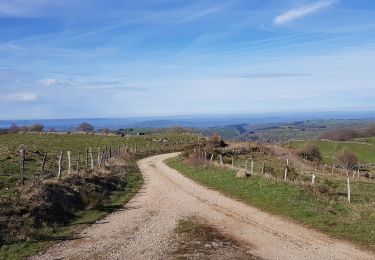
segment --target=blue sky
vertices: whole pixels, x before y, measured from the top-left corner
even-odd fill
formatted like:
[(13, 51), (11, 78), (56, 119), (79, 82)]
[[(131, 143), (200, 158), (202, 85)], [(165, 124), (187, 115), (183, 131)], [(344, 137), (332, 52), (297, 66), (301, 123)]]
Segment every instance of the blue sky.
[(162, 115), (321, 111), (356, 111), (375, 110), (375, 1), (369, 0), (163, 0), (93, 0), (89, 1), (67, 0), (0, 0), (0, 119), (104, 117), (123, 117), (145, 115)]

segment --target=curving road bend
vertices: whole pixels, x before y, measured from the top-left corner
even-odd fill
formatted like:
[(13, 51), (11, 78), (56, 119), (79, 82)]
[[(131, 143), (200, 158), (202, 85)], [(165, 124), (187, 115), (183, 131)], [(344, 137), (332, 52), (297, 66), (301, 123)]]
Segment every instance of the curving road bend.
[(206, 220), (227, 235), (233, 237), (259, 257), (266, 259), (375, 259), (374, 253), (364, 251), (346, 242), (340, 241), (282, 218), (265, 213), (255, 208), (199, 185), (164, 164), (163, 160), (176, 156), (177, 153), (154, 156), (141, 160), (138, 164), (145, 179), (145, 184), (141, 192), (137, 195), (120, 211), (116, 212), (97, 223), (84, 229), (76, 239), (62, 242), (51, 248), (43, 254), (35, 256), (32, 259), (152, 259), (164, 259), (169, 258), (168, 251), (170, 236), (178, 220), (187, 216), (196, 215)]

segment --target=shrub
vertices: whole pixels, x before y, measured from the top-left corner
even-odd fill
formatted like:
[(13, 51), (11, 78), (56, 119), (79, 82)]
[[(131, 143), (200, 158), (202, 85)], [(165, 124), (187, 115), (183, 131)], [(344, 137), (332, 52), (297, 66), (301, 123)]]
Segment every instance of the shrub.
[(80, 131), (88, 133), (90, 132), (94, 132), (95, 129), (94, 128), (91, 124), (84, 122), (80, 124), (78, 128), (79, 128)]
[(353, 153), (346, 149), (343, 149), (337, 156), (337, 161), (340, 165), (346, 169), (354, 169), (358, 164), (358, 160), (357, 156)]
[(310, 161), (320, 161), (322, 160), (322, 156), (320, 151), (318, 147), (313, 144), (309, 143), (308, 142), (305, 146), (297, 151), (298, 156), (302, 158), (306, 159)]
[(210, 143), (211, 143), (213, 147), (226, 147), (227, 145), (220, 136), (221, 135), (219, 135), (215, 133), (210, 139)]
[(29, 129), (30, 131), (35, 132), (42, 132), (44, 128), (45, 127), (41, 124), (34, 124), (30, 126)]

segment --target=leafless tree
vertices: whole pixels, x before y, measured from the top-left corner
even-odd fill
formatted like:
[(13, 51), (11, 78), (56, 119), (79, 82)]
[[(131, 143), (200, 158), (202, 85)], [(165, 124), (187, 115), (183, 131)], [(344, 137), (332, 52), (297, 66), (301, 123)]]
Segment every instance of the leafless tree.
[(78, 128), (79, 128), (79, 130), (88, 134), (90, 132), (94, 132), (95, 129), (94, 128), (91, 124), (84, 122), (80, 124)]
[(337, 156), (337, 160), (340, 165), (342, 165), (342, 167), (348, 170), (353, 169), (358, 166), (358, 160), (357, 156), (353, 153), (346, 149), (343, 149)]
[(33, 132), (42, 132), (44, 128), (45, 127), (41, 124), (40, 124), (36, 123), (38, 124), (34, 124), (29, 127), (29, 130)]

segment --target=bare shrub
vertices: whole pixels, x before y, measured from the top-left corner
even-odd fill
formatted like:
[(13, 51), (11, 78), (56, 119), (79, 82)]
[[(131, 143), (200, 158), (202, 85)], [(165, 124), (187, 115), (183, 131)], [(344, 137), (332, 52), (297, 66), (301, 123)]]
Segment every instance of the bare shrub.
[(36, 132), (42, 132), (44, 128), (45, 127), (41, 124), (34, 124), (29, 127), (29, 131)]
[(224, 141), (219, 134), (215, 133), (210, 139), (210, 144), (214, 147), (224, 147), (228, 146)]
[(78, 128), (79, 130), (88, 134), (90, 132), (94, 132), (95, 129), (91, 124), (84, 122), (80, 124)]
[(310, 161), (321, 161), (322, 159), (322, 155), (319, 149), (316, 145), (309, 143), (308, 143), (304, 145), (304, 147), (298, 150), (297, 153), (299, 157), (306, 159)]
[(357, 167), (358, 163), (358, 159), (356, 155), (352, 152), (346, 149), (343, 149), (337, 156), (337, 161), (340, 165), (346, 169), (354, 169)]
[(208, 165), (208, 164), (207, 160), (204, 160), (204, 158), (199, 158), (195, 153), (190, 150), (185, 150), (181, 155), (184, 159), (185, 157), (185, 163), (186, 163), (191, 166), (196, 167), (207, 167)]

